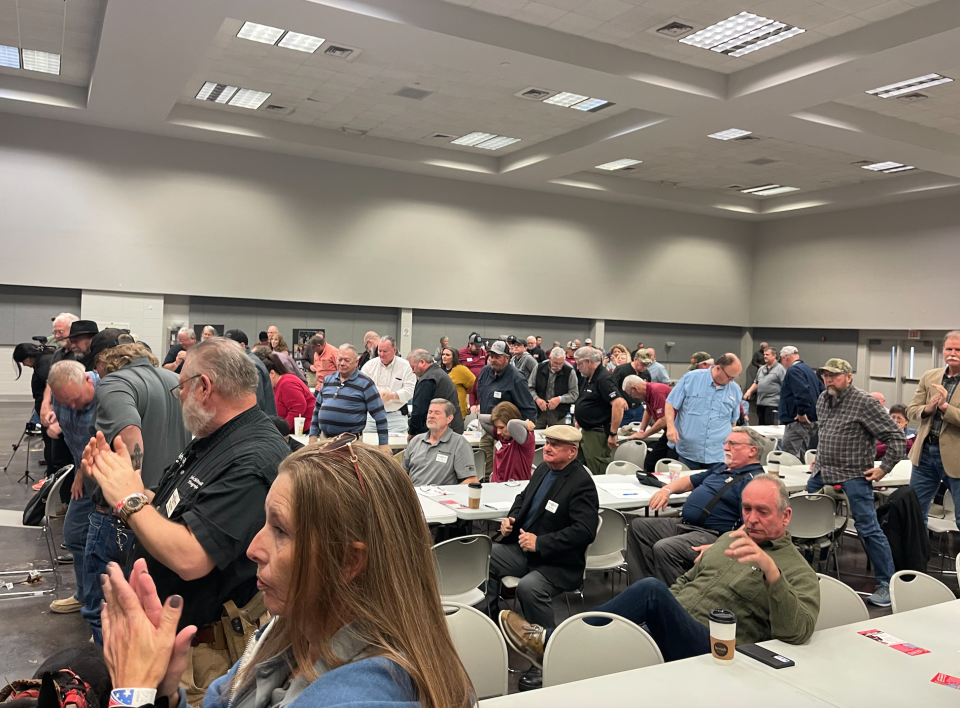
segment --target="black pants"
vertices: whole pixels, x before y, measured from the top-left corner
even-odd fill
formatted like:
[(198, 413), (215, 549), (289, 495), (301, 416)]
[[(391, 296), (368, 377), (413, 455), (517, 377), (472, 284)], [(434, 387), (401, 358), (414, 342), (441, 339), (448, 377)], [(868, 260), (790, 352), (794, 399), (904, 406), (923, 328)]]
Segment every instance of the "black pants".
[(645, 459), (644, 468), (646, 472), (653, 472), (657, 462), (661, 459), (678, 459), (678, 455), (676, 451), (668, 446), (668, 440), (665, 430), (660, 438), (654, 442), (648, 449), (647, 455)]
[(758, 421), (758, 425), (779, 425), (777, 416), (778, 408), (777, 406), (757, 405)]

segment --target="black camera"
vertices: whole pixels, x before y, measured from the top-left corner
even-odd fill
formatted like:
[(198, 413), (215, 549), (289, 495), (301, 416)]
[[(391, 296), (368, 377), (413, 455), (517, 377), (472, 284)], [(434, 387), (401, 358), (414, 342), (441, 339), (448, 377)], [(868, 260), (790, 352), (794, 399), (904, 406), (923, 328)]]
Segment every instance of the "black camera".
[(33, 336), (32, 339), (42, 345), (46, 345), (48, 341), (48, 337), (44, 335), (39, 335), (41, 336)]

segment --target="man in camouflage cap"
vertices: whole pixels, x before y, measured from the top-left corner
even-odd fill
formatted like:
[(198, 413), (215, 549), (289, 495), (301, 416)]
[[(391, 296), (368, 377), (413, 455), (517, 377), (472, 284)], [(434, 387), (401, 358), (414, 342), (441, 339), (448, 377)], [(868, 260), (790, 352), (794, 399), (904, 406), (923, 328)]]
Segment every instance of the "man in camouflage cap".
[(693, 354), (691, 358), (691, 365), (688, 371), (692, 371), (700, 369), (707, 369), (714, 365), (714, 360), (708, 352), (702, 351), (698, 351)]
[[(825, 484), (841, 486), (848, 497), (850, 511), (869, 558), (874, 565), (878, 586), (867, 602), (882, 607), (890, 606), (889, 580), (895, 571), (890, 545), (878, 522), (874, 504), (872, 483), (881, 479), (905, 456), (906, 442), (902, 430), (877, 400), (852, 384), (853, 367), (843, 359), (831, 358), (818, 371), (826, 387), (817, 400), (816, 409), (819, 426), (819, 439), (816, 458), (807, 487), (808, 493), (819, 492)], [(888, 447), (879, 467), (875, 466), (876, 444), (878, 439)]]

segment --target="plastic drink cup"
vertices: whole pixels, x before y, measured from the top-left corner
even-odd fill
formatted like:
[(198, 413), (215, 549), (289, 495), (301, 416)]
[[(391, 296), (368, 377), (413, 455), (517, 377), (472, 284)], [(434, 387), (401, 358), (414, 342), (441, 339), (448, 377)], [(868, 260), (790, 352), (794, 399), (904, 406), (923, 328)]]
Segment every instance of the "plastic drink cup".
[(305, 423), (305, 417), (294, 417), (294, 431), (295, 435), (302, 435)]
[(674, 462), (668, 464), (668, 468), (669, 480), (671, 482), (675, 481), (681, 474), (682, 468), (681, 464)]

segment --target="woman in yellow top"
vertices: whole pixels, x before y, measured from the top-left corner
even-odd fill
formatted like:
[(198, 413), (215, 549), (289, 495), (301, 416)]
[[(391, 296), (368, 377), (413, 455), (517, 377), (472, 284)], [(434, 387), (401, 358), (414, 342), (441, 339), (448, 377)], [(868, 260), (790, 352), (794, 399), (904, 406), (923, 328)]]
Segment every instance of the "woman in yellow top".
[(461, 413), (465, 417), (469, 414), (468, 393), (473, 388), (476, 376), (466, 367), (460, 364), (459, 353), (454, 348), (444, 347), (441, 352), (441, 366), (448, 374), (455, 385), (458, 394)]

